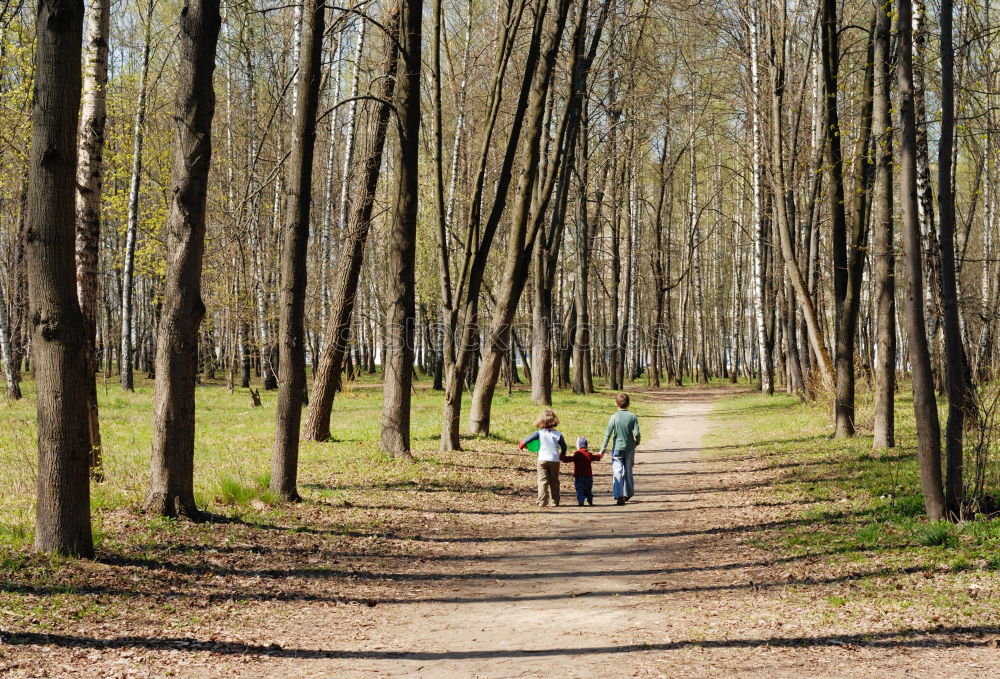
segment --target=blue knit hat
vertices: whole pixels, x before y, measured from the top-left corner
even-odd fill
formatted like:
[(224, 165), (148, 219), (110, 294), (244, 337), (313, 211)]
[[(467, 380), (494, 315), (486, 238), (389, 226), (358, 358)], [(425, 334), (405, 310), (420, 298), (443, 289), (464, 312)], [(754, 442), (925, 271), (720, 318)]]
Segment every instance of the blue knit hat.
[(588, 440), (584, 437), (580, 436), (577, 440), (577, 449), (584, 449), (588, 448)]

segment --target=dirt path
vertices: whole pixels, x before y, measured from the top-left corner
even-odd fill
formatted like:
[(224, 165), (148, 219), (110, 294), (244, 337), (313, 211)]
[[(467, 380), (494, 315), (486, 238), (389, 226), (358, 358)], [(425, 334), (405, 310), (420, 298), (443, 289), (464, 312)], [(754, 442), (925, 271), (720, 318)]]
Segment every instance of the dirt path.
[[(643, 393), (642, 398), (660, 401), (659, 415), (642, 419), (645, 438), (636, 459), (637, 497), (624, 508), (611, 503), (609, 464), (597, 464), (597, 507), (576, 507), (570, 479), (564, 475), (564, 506), (535, 512), (520, 494), (503, 503), (455, 508), (459, 521), (445, 508), (420, 505), (407, 510), (416, 530), (391, 542), (353, 542), (356, 558), (321, 542), (321, 535), (302, 534), (303, 542), (263, 549), (250, 544), (212, 545), (212, 559), (253, 547), (242, 562), (193, 577), (184, 591), (167, 585), (184, 564), (156, 562), (156, 592), (226, 602), (213, 621), (150, 618), (141, 625), (67, 628), (55, 634), (19, 633), (17, 645), (5, 647), (0, 614), (0, 662), (7, 656), (16, 677), (182, 677), (186, 679), (418, 677), (438, 678), (731, 677), (760, 679), (920, 677), (924, 679), (1000, 676), (997, 628), (951, 629), (916, 615), (905, 629), (870, 612), (848, 615), (829, 601), (848, 596), (859, 580), (894, 591), (878, 573), (858, 573), (834, 553), (788, 556), (766, 552), (755, 539), (761, 532), (806, 522), (798, 503), (773, 501), (774, 468), (764, 459), (705, 455), (702, 439), (710, 427), (708, 416), (720, 391), (688, 389)], [(913, 574), (921, 586), (933, 588), (933, 572)], [(96, 572), (122, 567), (99, 563), (86, 566)], [(186, 634), (173, 631), (174, 621), (188, 625)], [(48, 590), (36, 588), (41, 602)]]
[(230, 665), (224, 676), (295, 677), (491, 677), (741, 677), (788, 679), (804, 677), (977, 677), (995, 675), (1000, 663), (990, 645), (942, 633), (872, 629), (864, 635), (843, 632), (837, 619), (812, 627), (797, 583), (788, 581), (788, 561), (753, 547), (753, 531), (765, 527), (774, 505), (754, 503), (743, 479), (720, 462), (703, 457), (702, 438), (709, 429), (708, 416), (720, 392), (689, 390), (649, 394), (663, 401), (659, 416), (642, 421), (645, 437), (636, 461), (637, 497), (623, 508), (611, 503), (609, 466), (601, 463), (595, 485), (600, 491), (597, 507), (576, 507), (571, 486), (561, 508), (538, 513), (512, 510), (491, 534), (440, 537), (455, 552), (448, 566), (430, 561), (414, 570), (408, 597), (377, 601), (377, 607), (346, 610), (305, 607), (301, 616), (268, 629), (276, 651), (257, 652), (253, 665)]
[(496, 569), (488, 578), (472, 578), (454, 593), (453, 602), (424, 604), (402, 614), (410, 620), (387, 646), (405, 653), (405, 658), (386, 660), (374, 657), (355, 669), (359, 676), (377, 672), (387, 676), (424, 675), (430, 677), (622, 676), (623, 664), (630, 665), (639, 645), (669, 642), (667, 611), (655, 590), (670, 583), (670, 570), (697, 559), (685, 537), (666, 537), (682, 529), (690, 512), (673, 510), (694, 498), (676, 490), (673, 480), (696, 464), (712, 401), (704, 398), (666, 406), (661, 416), (643, 421), (647, 436), (636, 459), (637, 498), (624, 508), (611, 503), (609, 464), (600, 464), (597, 485), (601, 492), (594, 507), (577, 507), (572, 486), (563, 481), (563, 504), (531, 522), (530, 530), (503, 540), (507, 554), (489, 564)]
[(322, 635), (329, 627), (316, 620), (300, 620), (283, 631), (284, 644), (343, 653), (351, 658), (275, 659), (262, 669), (262, 676), (400, 677), (405, 676), (452, 677), (661, 676), (647, 655), (671, 642), (672, 628), (679, 611), (695, 605), (699, 594), (676, 592), (666, 599), (663, 594), (691, 576), (681, 575), (705, 557), (700, 544), (706, 538), (691, 529), (699, 514), (699, 496), (678, 484), (696, 468), (714, 395), (686, 392), (665, 402), (659, 416), (642, 421), (645, 437), (636, 461), (637, 497), (625, 507), (615, 506), (611, 499), (609, 464), (597, 465), (597, 505), (578, 508), (571, 483), (563, 480), (563, 506), (538, 514), (515, 514), (512, 535), (468, 537), (486, 544), (487, 557), (475, 561), (475, 570), (453, 576), (451, 587), (436, 588), (432, 597), (379, 606), (358, 645), (348, 645)]

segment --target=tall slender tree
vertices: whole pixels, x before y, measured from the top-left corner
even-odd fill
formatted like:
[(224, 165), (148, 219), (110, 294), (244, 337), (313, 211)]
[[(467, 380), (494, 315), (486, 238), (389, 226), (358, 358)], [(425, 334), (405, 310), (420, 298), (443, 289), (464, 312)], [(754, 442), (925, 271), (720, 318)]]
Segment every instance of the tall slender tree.
[[(487, 166), (493, 144), (506, 73), (516, 41), (516, 30), (525, 8), (524, 0), (506, 5), (495, 59), (487, 108), (488, 114), (476, 159), (476, 166), (465, 228), (465, 247), (460, 279), (452, 295), (443, 295), (443, 304), (451, 298), (452, 306), (444, 310), (445, 348), (445, 361), (448, 368), (445, 383), (445, 401), (440, 445), (443, 450), (460, 450), (459, 423), (465, 381), (469, 375), (479, 344), (479, 298), (486, 272), (486, 265), (501, 218), (504, 212), (534, 73), (538, 63), (541, 40), (548, 0), (542, 0), (537, 10), (529, 44), (517, 103), (497, 180), (493, 203), (486, 221), (482, 223), (483, 196), (487, 173)], [(449, 263), (442, 261), (441, 268), (443, 277)]]
[(827, 388), (833, 389), (835, 379), (823, 328), (818, 315), (815, 301), (804, 276), (794, 249), (794, 198), (786, 176), (785, 137), (782, 126), (786, 86), (787, 18), (783, 15), (780, 26), (780, 40), (772, 37), (769, 62), (771, 71), (771, 170), (770, 175), (773, 189), (775, 213), (780, 246), (788, 278), (800, 304), (810, 346), (817, 359), (820, 375)]
[(138, 232), (139, 208), (139, 195), (142, 176), (143, 154), (148, 96), (148, 77), (151, 57), (153, 16), (155, 0), (148, 0), (146, 13), (142, 56), (133, 134), (133, 153), (129, 193), (125, 251), (122, 278), (121, 341), (119, 366), (122, 388), (128, 391), (134, 391), (133, 362), (133, 305), (134, 263)]
[(384, 69), (377, 95), (379, 100), (365, 155), (361, 161), (360, 190), (353, 203), (353, 215), (345, 233), (344, 252), (338, 268), (330, 314), (303, 435), (306, 440), (326, 441), (330, 438), (331, 411), (349, 345), (353, 313), (358, 294), (358, 287), (382, 165), (385, 143), (391, 115), (396, 70), (398, 63), (398, 7), (392, 7), (384, 23), (387, 28)]
[(77, 176), (76, 213), (76, 262), (77, 292), (85, 326), (85, 341), (89, 443), (91, 454), (91, 466), (100, 477), (101, 455), (101, 439), (98, 412), (96, 383), (97, 361), (95, 342), (97, 329), (101, 198), (103, 191), (103, 152), (105, 135), (110, 14), (110, 0), (92, 0), (86, 8), (82, 108)]
[(895, 249), (893, 231), (893, 129), (890, 93), (891, 84), (890, 43), (891, 34), (890, 11), (893, 0), (876, 0), (875, 49), (874, 53), (875, 91), (873, 110), (873, 124), (880, 132), (875, 140), (879, 198), (875, 220), (874, 248), (877, 316), (877, 341), (875, 365), (875, 408), (873, 445), (875, 449), (895, 447), (895, 405), (897, 341), (895, 290)]
[[(489, 435), (491, 405), (502, 362), (507, 354), (511, 337), (511, 323), (525, 285), (535, 240), (551, 193), (553, 176), (549, 176), (542, 187), (538, 179), (541, 140), (546, 106), (546, 97), (569, 8), (569, 0), (558, 0), (546, 40), (542, 49), (540, 67), (534, 75), (526, 120), (525, 134), (527, 145), (517, 189), (518, 201), (515, 205), (508, 245), (508, 250), (480, 373), (477, 378), (470, 410), (469, 431), (474, 434)], [(531, 210), (534, 190), (541, 192), (534, 199), (538, 201), (534, 215)]]
[(907, 301), (906, 305), (909, 354), (911, 366), (913, 399), (917, 433), (921, 482), (926, 513), (929, 519), (936, 520), (945, 516), (945, 500), (942, 488), (940, 448), (940, 428), (924, 314), (923, 271), (918, 207), (916, 122), (913, 75), (912, 8), (910, 2), (902, 1), (897, 4), (896, 19), (896, 32), (900, 43), (896, 70), (900, 118), (900, 166), (902, 231), (907, 277)]
[[(854, 336), (856, 329), (856, 299), (852, 298), (852, 255), (849, 243), (844, 182), (844, 166), (842, 150), (842, 136), (839, 113), (840, 61), (841, 57), (839, 43), (840, 25), (836, 0), (823, 0), (821, 7), (822, 62), (826, 131), (825, 142), (828, 174), (830, 185), (828, 201), (831, 218), (831, 244), (833, 251), (834, 310), (835, 322), (835, 363), (836, 379), (834, 411), (835, 419), (835, 437), (851, 437), (855, 432)], [(867, 149), (862, 145), (862, 157), (867, 157)], [(855, 229), (864, 229), (864, 225), (857, 223)]]
[(17, 400), (22, 397), (18, 372), (15, 365), (7, 308), (7, 299), (5, 294), (3, 282), (0, 280), (0, 365), (3, 371), (6, 383), (7, 398), (11, 400)]
[(963, 434), (966, 408), (970, 392), (967, 383), (967, 375), (959, 314), (956, 268), (954, 188), (955, 87), (954, 79), (955, 53), (953, 35), (953, 0), (942, 0), (940, 13), (941, 61), (941, 135), (938, 147), (938, 185), (941, 301), (945, 356), (945, 377), (949, 406), (945, 436), (946, 456), (946, 501), (949, 514), (954, 519), (961, 518), (963, 495)]
[(199, 329), (206, 310), (200, 294), (206, 224), (205, 216), (209, 173), (212, 154), (211, 132), (215, 106), (213, 79), (217, 44), (221, 21), (219, 0), (186, 0), (180, 12), (179, 61), (174, 119), (174, 138), (171, 179), (172, 197), (165, 228), (167, 240), (167, 258), (162, 307), (156, 346), (156, 374), (151, 473), (145, 504), (150, 511), (165, 516), (201, 517), (193, 495), (195, 425), (195, 386), (197, 381)]
[(394, 164), (399, 177), (389, 240), (387, 281), (388, 309), (386, 327), (386, 353), (384, 357), (385, 381), (381, 422), (381, 443), (383, 450), (396, 457), (412, 455), (410, 448), (410, 413), (413, 370), (415, 307), (415, 260), (418, 196), (422, 0), (402, 0), (400, 16), (400, 64), (396, 95), (396, 107), (399, 120), (399, 142)]
[(316, 134), (316, 118), (321, 80), (321, 58), (324, 29), (324, 5), (322, 0), (306, 0), (303, 8), (296, 97), (297, 102), (287, 180), (288, 202), (284, 226), (280, 281), (279, 356), (279, 389), (276, 413), (276, 434), (271, 463), (270, 489), (286, 500), (298, 500), (297, 473), (301, 412), (306, 388), (304, 311), (307, 279), (307, 251), (312, 193), (312, 176)]

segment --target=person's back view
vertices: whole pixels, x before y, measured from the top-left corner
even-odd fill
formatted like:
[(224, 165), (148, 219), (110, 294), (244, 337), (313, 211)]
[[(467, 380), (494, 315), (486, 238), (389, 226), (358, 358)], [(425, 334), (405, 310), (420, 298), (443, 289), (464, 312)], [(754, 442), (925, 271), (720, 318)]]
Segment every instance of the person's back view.
[(627, 394), (621, 393), (615, 398), (618, 409), (609, 420), (606, 432), (599, 453), (603, 453), (610, 443), (611, 447), (613, 480), (613, 496), (619, 505), (624, 505), (634, 494), (633, 470), (635, 450), (641, 439), (638, 418), (628, 410), (630, 400)]

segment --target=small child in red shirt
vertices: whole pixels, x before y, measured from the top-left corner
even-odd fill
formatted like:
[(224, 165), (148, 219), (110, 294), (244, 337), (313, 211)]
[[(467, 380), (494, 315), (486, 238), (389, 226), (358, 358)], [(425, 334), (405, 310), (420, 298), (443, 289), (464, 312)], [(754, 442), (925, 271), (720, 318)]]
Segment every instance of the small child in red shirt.
[(577, 450), (570, 454), (562, 452), (559, 459), (563, 462), (574, 462), (574, 482), (579, 506), (583, 506), (585, 501), (593, 507), (593, 480), (592, 461), (599, 461), (603, 455), (588, 452), (588, 440), (584, 437), (579, 437), (577, 441)]

